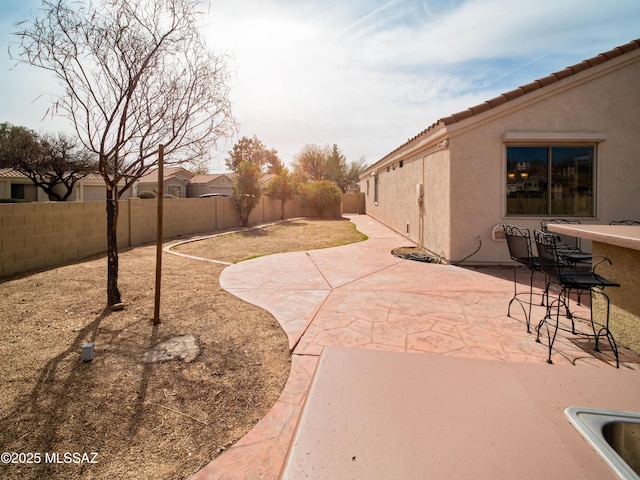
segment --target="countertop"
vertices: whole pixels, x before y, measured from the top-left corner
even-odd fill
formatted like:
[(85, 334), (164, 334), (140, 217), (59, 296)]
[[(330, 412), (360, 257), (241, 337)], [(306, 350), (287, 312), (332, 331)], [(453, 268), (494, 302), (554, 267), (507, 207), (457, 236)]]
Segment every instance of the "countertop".
[[(458, 478), (525, 479), (555, 478), (578, 479), (616, 479), (615, 475), (568, 421), (564, 413), (565, 407), (578, 406), (640, 412), (640, 372), (625, 368), (515, 363), (408, 353), (325, 347), (315, 375), (281, 474), (281, 479), (390, 479), (454, 479)], [(531, 337), (532, 348), (545, 348), (536, 344)]]
[(570, 224), (555, 224), (551, 223), (547, 225), (548, 231), (599, 242), (636, 250), (640, 250), (640, 226), (616, 225), (592, 225)]

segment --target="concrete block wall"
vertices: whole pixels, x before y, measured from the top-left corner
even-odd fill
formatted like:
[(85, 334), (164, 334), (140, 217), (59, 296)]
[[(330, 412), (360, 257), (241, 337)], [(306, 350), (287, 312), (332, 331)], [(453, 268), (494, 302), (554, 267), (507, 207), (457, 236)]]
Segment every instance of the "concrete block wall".
[[(106, 251), (106, 207), (104, 201), (87, 202), (59, 202), (11, 204), (0, 204), (0, 277), (63, 264)], [(231, 199), (222, 197), (206, 198), (164, 198), (163, 237), (168, 238), (191, 234), (212, 232), (242, 226)], [(155, 242), (157, 237), (157, 200), (131, 198), (119, 201), (118, 231), (118, 248), (123, 248)], [(251, 224), (280, 220), (280, 201), (263, 196), (249, 218)], [(295, 197), (286, 203), (286, 218), (315, 216), (314, 212), (302, 208)], [(340, 208), (326, 216), (340, 216)]]
[(54, 266), (105, 251), (106, 247), (106, 231), (105, 208), (103, 202), (66, 202), (56, 203), (0, 204), (0, 275), (4, 276), (50, 266)]

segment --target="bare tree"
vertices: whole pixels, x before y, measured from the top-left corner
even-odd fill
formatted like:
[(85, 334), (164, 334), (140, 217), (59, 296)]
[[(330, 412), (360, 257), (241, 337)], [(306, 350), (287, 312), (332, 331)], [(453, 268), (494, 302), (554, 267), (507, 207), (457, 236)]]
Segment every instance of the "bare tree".
[(310, 145), (305, 145), (297, 155), (295, 155), (293, 164), (294, 176), (300, 178), (304, 178), (309, 181), (317, 181), (329, 179), (330, 172), (327, 160), (331, 152), (328, 146), (323, 147), (312, 144)]
[(135, 181), (157, 165), (159, 144), (164, 144), (167, 164), (196, 162), (208, 152), (219, 138), (230, 136), (236, 128), (230, 112), (225, 58), (213, 54), (206, 46), (198, 30), (200, 0), (100, 0), (68, 3), (64, 0), (43, 0), (42, 16), (18, 25), (18, 60), (52, 72), (62, 87), (62, 93), (53, 100), (52, 112), (59, 112), (71, 119), (78, 136), (87, 148), (98, 156), (100, 172), (105, 182), (106, 192), (108, 263), (107, 295), (108, 307), (121, 302), (118, 279), (117, 223), (120, 197)]

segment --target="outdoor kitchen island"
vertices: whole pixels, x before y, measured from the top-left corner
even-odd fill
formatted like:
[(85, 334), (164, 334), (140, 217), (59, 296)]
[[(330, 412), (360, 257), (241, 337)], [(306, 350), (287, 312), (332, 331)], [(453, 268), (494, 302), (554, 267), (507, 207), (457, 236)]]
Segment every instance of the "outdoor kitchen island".
[[(606, 278), (619, 283), (620, 287), (605, 289), (605, 293), (609, 296), (611, 304), (609, 327), (617, 343), (640, 353), (640, 226), (618, 225), (548, 224), (548, 228), (550, 232), (586, 239), (592, 241), (592, 252), (594, 256), (594, 264), (600, 261), (602, 257), (608, 258), (612, 263), (604, 262), (598, 264), (596, 272)], [(593, 307), (594, 319), (602, 321), (606, 313), (604, 309), (604, 303), (598, 295), (594, 295), (594, 303)]]
[(284, 480), (305, 478), (322, 479), (426, 479), (478, 478), (509, 479), (569, 478), (574, 479), (616, 479), (615, 474), (569, 422), (563, 411), (571, 405), (615, 410), (640, 411), (640, 372), (629, 368), (557, 365), (509, 362), (325, 346), (280, 476)]

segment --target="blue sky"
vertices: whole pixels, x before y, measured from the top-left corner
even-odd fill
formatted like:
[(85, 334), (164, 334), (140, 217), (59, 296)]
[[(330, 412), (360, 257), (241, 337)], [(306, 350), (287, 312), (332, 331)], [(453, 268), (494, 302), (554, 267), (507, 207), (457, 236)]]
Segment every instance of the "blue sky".
[[(275, 148), (287, 164), (307, 144), (337, 144), (349, 160), (364, 157), (371, 164), (442, 117), (464, 109), (523, 84), (640, 37), (640, 1), (634, 0), (429, 0), (213, 0), (201, 28), (212, 51), (229, 55), (233, 113), (240, 126), (239, 136), (257, 136), (269, 148)], [(1, 120), (43, 131), (69, 130), (67, 119), (44, 117), (51, 102), (47, 94), (59, 92), (57, 85), (40, 70), (22, 64), (13, 69), (6, 50), (12, 38), (13, 24), (37, 11), (39, 0), (2, 0), (0, 7), (0, 100)], [(211, 156), (210, 171), (222, 171), (226, 152), (238, 138), (234, 138)]]

